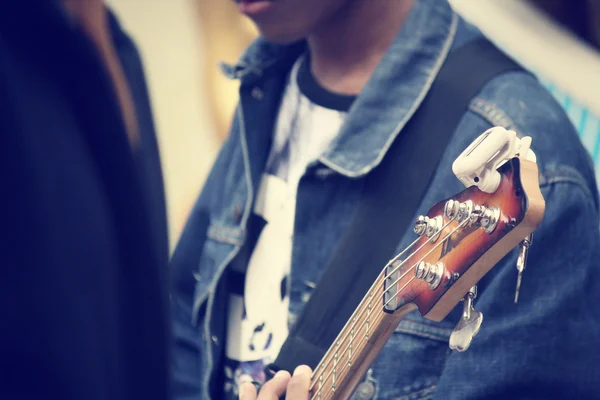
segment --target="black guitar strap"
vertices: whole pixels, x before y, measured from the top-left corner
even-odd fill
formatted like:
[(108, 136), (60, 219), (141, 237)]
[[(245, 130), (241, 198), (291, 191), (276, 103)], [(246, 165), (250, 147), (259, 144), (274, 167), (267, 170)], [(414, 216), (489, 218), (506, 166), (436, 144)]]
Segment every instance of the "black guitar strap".
[(315, 368), (384, 266), (394, 255), (401, 238), (412, 225), (412, 220), (452, 135), (466, 111), (471, 100), (492, 78), (510, 71), (523, 69), (501, 52), (488, 41), (483, 39), (471, 42), (450, 53), (421, 106), (398, 136), (381, 164), (366, 177), (362, 198), (345, 236), (336, 250), (333, 257), (273, 364), (268, 367), (272, 372), (282, 368), (292, 372), (297, 365), (305, 364)]

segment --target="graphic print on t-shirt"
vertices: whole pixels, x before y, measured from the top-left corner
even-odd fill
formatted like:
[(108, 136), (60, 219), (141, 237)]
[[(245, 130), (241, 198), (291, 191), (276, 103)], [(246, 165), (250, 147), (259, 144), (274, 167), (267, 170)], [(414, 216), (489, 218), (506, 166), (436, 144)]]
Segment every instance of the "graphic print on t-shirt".
[(243, 381), (254, 381), (261, 382), (265, 380), (263, 368), (274, 360), (288, 333), (287, 321), (289, 302), (289, 257), (291, 250), (292, 233), (287, 223), (293, 216), (293, 202), (289, 201), (286, 182), (273, 175), (264, 174), (254, 210), (254, 214), (264, 220), (264, 226), (261, 231), (249, 261), (243, 284), (243, 295), (236, 293), (230, 293), (225, 373), (225, 391), (237, 396), (237, 386)]
[[(310, 100), (299, 87), (300, 78), (311, 79), (303, 57), (294, 66), (284, 92), (276, 123), (271, 150), (261, 180), (252, 214), (249, 218), (245, 243), (231, 266), (231, 272), (235, 279), (229, 293), (229, 308), (224, 367), (224, 381), (225, 399), (238, 399), (238, 386), (243, 381), (255, 381), (261, 383), (265, 381), (264, 367), (274, 361), (288, 333), (290, 277), (292, 257), (292, 242), (297, 191), (298, 185), (308, 166), (322, 155), (338, 132), (343, 123), (346, 113), (339, 108), (328, 108)], [(341, 101), (328, 102), (335, 106), (342, 104), (349, 107), (349, 96), (342, 96)], [(340, 100), (340, 96), (330, 95), (326, 100)], [(312, 90), (313, 99), (319, 96), (319, 90)]]

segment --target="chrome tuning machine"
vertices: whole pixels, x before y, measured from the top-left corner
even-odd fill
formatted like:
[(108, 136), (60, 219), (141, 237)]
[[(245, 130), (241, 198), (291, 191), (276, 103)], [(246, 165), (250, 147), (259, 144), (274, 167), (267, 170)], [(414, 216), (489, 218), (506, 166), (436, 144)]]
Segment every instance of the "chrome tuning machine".
[(516, 265), (518, 273), (516, 289), (515, 294), (514, 303), (517, 304), (519, 296), (522, 279), (522, 275), (526, 265), (528, 250), (533, 240), (533, 234), (530, 234), (520, 243)]
[(442, 280), (443, 276), (446, 274), (446, 270), (442, 262), (438, 262), (434, 264), (429, 263), (422, 261), (417, 264), (415, 271), (415, 277), (428, 283), (431, 290), (436, 290)]
[(428, 237), (433, 242), (438, 238), (440, 233), (443, 226), (443, 219), (440, 215), (433, 218), (430, 218), (426, 216), (419, 216), (416, 221), (414, 229), (414, 232), (419, 235)]
[(470, 199), (464, 202), (460, 202), (456, 200), (451, 199), (446, 202), (444, 212), (446, 217), (451, 220), (455, 220), (459, 223), (464, 223), (468, 218), (470, 226), (477, 227), (482, 227), (487, 234), (493, 233), (500, 219), (500, 208), (496, 206), (487, 208), (482, 205), (474, 204)]
[(449, 345), (450, 349), (462, 352), (468, 349), (475, 335), (479, 332), (483, 319), (483, 314), (475, 310), (473, 306), (473, 301), (477, 295), (477, 286), (473, 286), (469, 291), (463, 300), (463, 312), (460, 320), (450, 336)]

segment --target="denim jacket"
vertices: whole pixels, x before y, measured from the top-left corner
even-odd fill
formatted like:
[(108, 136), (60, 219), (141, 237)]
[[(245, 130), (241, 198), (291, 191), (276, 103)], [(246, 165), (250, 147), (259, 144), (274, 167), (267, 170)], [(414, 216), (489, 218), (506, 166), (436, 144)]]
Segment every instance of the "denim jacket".
[[(492, 79), (471, 102), (454, 133), (415, 217), (426, 212), (435, 203), (465, 189), (452, 172), (451, 163), (477, 136), (492, 126), (502, 126), (533, 138), (532, 148), (537, 155), (542, 193), (546, 201), (546, 214), (531, 246), (518, 305), (513, 302), (517, 273), (515, 266), (516, 250), (512, 252), (481, 280), (475, 306), (486, 317), (470, 348), (464, 353), (450, 352), (448, 339), (463, 309), (459, 304), (441, 324), (427, 320), (414, 311), (402, 321), (358, 387), (355, 398), (410, 399), (600, 398), (599, 372), (600, 352), (595, 350), (600, 333), (600, 279), (600, 254), (598, 196), (591, 161), (563, 110), (533, 76), (524, 72), (510, 72)], [(172, 296), (175, 340), (174, 363), (176, 399), (210, 399), (221, 391), (217, 377), (221, 374), (226, 316), (226, 282), (222, 275), (245, 241), (247, 223), (270, 146), (275, 116), (288, 73), (295, 59), (306, 49), (305, 44), (272, 45), (259, 38), (245, 53), (237, 65), (224, 68), (231, 78), (240, 80), (240, 99), (229, 135), (196, 204), (172, 258), (172, 269), (195, 279), (193, 297), (176, 291)], [(320, 158), (309, 165), (298, 186), (292, 258), (290, 325), (298, 316), (336, 247), (357, 204), (365, 176), (381, 162), (391, 144), (420, 105), (449, 52), (481, 34), (465, 22), (442, 0), (418, 0), (389, 50), (352, 107), (338, 135)], [(399, 251), (415, 239), (412, 230), (398, 244)], [(200, 221), (207, 214), (209, 222), (205, 240)]]

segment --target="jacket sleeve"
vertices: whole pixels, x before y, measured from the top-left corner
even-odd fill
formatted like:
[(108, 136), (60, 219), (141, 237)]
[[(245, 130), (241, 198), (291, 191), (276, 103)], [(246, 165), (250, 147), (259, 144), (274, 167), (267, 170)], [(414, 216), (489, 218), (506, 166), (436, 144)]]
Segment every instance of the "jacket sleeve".
[(555, 167), (546, 171), (541, 185), (546, 204), (544, 219), (535, 234), (524, 273), (518, 305), (513, 300), (516, 284), (516, 255), (514, 251), (481, 282), (479, 298), (475, 302), (476, 309), (484, 313), (483, 324), (471, 347), (464, 353), (451, 352), (446, 362), (435, 395), (435, 399), (505, 399), (600, 398), (600, 387), (597, 383), (598, 373), (596, 366), (600, 363), (600, 352), (595, 350), (600, 331), (600, 310), (597, 303), (600, 298), (600, 282), (597, 278), (600, 272), (600, 243), (597, 198), (578, 172), (568, 167)]

